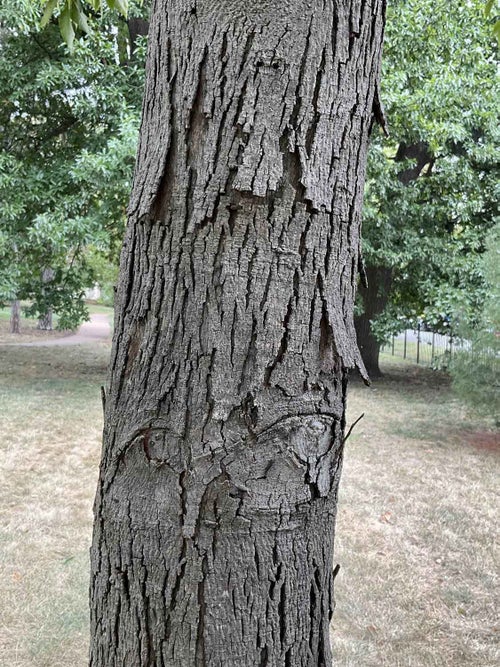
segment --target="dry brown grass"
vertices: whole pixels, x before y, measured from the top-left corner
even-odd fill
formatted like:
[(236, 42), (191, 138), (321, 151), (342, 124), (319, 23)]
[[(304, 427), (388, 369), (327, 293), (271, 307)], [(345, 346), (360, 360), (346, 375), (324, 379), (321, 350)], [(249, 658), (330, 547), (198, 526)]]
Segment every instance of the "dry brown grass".
[(87, 634), (88, 549), (90, 537), (92, 496), (95, 488), (102, 422), (99, 387), (104, 377), (108, 351), (105, 346), (91, 348), (87, 346), (80, 348), (0, 348), (1, 459), (0, 480), (0, 664), (10, 667), (74, 667), (86, 664)]
[(498, 469), (500, 449), (498, 434), (483, 431), (489, 426), (473, 418), (452, 395), (443, 377), (412, 365), (386, 365), (387, 376), (370, 387), (352, 386), (348, 413), (352, 422), (362, 411), (366, 414), (347, 443), (337, 530), (336, 560), (342, 565), (336, 584), (337, 609), (334, 619), (333, 645), (338, 664), (347, 667), (424, 667), (428, 666), (493, 667), (500, 664), (500, 632), (499, 613)]
[[(351, 422), (363, 411), (366, 415), (347, 442), (339, 515), (336, 560), (343, 565), (337, 579), (337, 602), (333, 638), (336, 664), (345, 667), (424, 667), (428, 666), (491, 667), (499, 663), (498, 637), (500, 628), (495, 615), (495, 595), (498, 584), (497, 475), (499, 456), (485, 425), (466, 413), (436, 374), (409, 366), (391, 366), (389, 375), (369, 389), (355, 383), (351, 390), (349, 416)], [(87, 661), (87, 585), (92, 502), (97, 473), (102, 421), (99, 386), (103, 381), (109, 348), (104, 344), (98, 347), (64, 348), (0, 348), (0, 428), (2, 433), (0, 467), (0, 665), (11, 667), (84, 667)]]

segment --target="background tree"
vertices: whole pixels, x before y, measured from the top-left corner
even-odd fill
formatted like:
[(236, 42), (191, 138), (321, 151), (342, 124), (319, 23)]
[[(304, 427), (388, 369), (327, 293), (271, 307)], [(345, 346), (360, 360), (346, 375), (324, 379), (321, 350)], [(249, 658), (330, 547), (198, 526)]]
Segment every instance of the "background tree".
[(95, 254), (115, 261), (122, 236), (135, 152), (142, 79), (143, 52), (137, 39), (135, 58), (131, 58), (131, 43), (123, 26), (117, 30), (109, 15), (95, 16), (92, 40), (76, 40), (71, 57), (62, 43), (58, 27), (53, 21), (42, 31), (38, 25), (40, 19), (31, 2), (8, 0), (0, 8), (0, 128), (0, 198), (2, 202), (2, 217), (0, 225), (0, 300), (26, 299), (32, 302), (31, 315), (45, 316), (52, 309), (59, 314), (61, 327), (72, 327), (87, 316), (82, 293), (97, 280)]
[(457, 330), (463, 320), (472, 321), (484, 298), (485, 284), (478, 266), (478, 258), (484, 247), (485, 236), (495, 220), (498, 177), (496, 151), (498, 140), (497, 98), (493, 84), (496, 68), (496, 51), (489, 25), (484, 19), (482, 2), (458, 3), (451, 12), (448, 0), (391, 3), (386, 41), (382, 93), (391, 127), (391, 137), (375, 136), (371, 145), (363, 222), (364, 237), (363, 250), (369, 286), (360, 286), (356, 323), (358, 339), (365, 364), (371, 376), (379, 374), (378, 356), (381, 342), (390, 334), (411, 326), (423, 319), (437, 331), (444, 331), (452, 323)]

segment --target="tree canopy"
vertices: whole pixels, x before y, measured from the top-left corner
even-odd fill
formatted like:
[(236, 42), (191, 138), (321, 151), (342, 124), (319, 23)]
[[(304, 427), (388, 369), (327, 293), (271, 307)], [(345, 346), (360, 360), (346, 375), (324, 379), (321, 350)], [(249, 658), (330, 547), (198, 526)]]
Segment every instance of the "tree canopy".
[(364, 255), (367, 266), (386, 267), (393, 273), (386, 307), (372, 322), (374, 333), (381, 339), (421, 318), (438, 330), (465, 320), (471, 321), (480, 308), (486, 293), (486, 285), (478, 257), (484, 249), (484, 240), (495, 219), (498, 177), (496, 155), (498, 139), (498, 97), (495, 90), (496, 50), (489, 22), (484, 18), (482, 2), (456, 3), (452, 11), (447, 0), (394, 1), (389, 8), (382, 82), (382, 96), (390, 126), (390, 138), (377, 133), (371, 146), (364, 210)]
[[(0, 10), (2, 60), (0, 78), (5, 102), (0, 111), (0, 123), (4, 129), (0, 159), (0, 190), (4, 203), (0, 248), (4, 262), (0, 275), (0, 296), (5, 299), (17, 295), (34, 300), (34, 311), (41, 312), (50, 303), (76, 321), (84, 314), (81, 300), (74, 298), (95, 278), (96, 254), (88, 246), (116, 259), (130, 184), (139, 116), (143, 53), (140, 40), (135, 59), (130, 59), (131, 37), (124, 17), (129, 9), (128, 1), (51, 0), (42, 7), (28, 0), (8, 0)], [(451, 9), (447, 0), (395, 0), (389, 7), (382, 92), (392, 135), (388, 138), (375, 131), (370, 152), (364, 211), (364, 256), (367, 266), (388, 267), (392, 273), (388, 303), (371, 324), (379, 340), (421, 317), (437, 329), (473, 320), (488, 291), (480, 263), (476, 262), (496, 213), (497, 96), (494, 86), (496, 55), (492, 27), (496, 20), (494, 3), (474, 0)], [(54, 268), (53, 290), (40, 280), (44, 267)], [(131, 16), (143, 15), (138, 2), (130, 5)], [(73, 51), (71, 56), (61, 42), (61, 34)]]
[(40, 24), (42, 28), (49, 23), (55, 15), (57, 18), (61, 34), (70, 50), (72, 50), (75, 37), (80, 31), (89, 34), (92, 32), (92, 18), (102, 11), (106, 6), (112, 10), (117, 10), (123, 17), (127, 17), (128, 13), (128, 0), (107, 0), (103, 3), (99, 0), (88, 0), (84, 2), (80, 0), (48, 0), (44, 6), (44, 12)]
[[(42, 314), (51, 308), (60, 313), (60, 326), (74, 326), (84, 317), (83, 290), (95, 281), (95, 252), (115, 261), (121, 239), (135, 153), (141, 92), (144, 49), (138, 42), (132, 59), (126, 25), (117, 27), (109, 11), (94, 18), (92, 39), (77, 39), (71, 56), (62, 41), (58, 26), (52, 20), (44, 29), (40, 27), (40, 16), (31, 3), (21, 0), (9, 0), (0, 7), (0, 125), (2, 132), (0, 143), (0, 197), (3, 201), (0, 234), (0, 299), (30, 299), (33, 314)], [(43, 269), (51, 269), (50, 285), (42, 279)]]

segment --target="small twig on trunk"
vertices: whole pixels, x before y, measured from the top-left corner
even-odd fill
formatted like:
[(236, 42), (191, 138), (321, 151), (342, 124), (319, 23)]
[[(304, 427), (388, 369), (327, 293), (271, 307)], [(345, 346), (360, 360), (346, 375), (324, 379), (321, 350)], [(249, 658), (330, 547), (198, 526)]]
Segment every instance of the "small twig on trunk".
[(345, 437), (344, 438), (344, 443), (345, 443), (351, 434), (356, 425), (358, 424), (365, 415), (362, 413), (354, 422), (350, 427)]

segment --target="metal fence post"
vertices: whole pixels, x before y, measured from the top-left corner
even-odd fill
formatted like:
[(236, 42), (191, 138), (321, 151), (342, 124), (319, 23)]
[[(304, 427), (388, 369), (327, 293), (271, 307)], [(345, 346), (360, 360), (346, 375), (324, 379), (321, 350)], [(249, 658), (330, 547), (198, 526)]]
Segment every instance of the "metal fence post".
[(417, 328), (417, 356), (416, 363), (419, 364), (420, 360), (420, 323), (418, 323)]
[(393, 333), (392, 338), (392, 356), (394, 356), (395, 352), (395, 336)]
[(407, 349), (407, 331), (405, 328), (404, 335), (404, 343), (403, 358), (406, 359)]
[(433, 330), (432, 335), (432, 341), (431, 358), (431, 362), (432, 364), (434, 360), (435, 350), (435, 333)]

